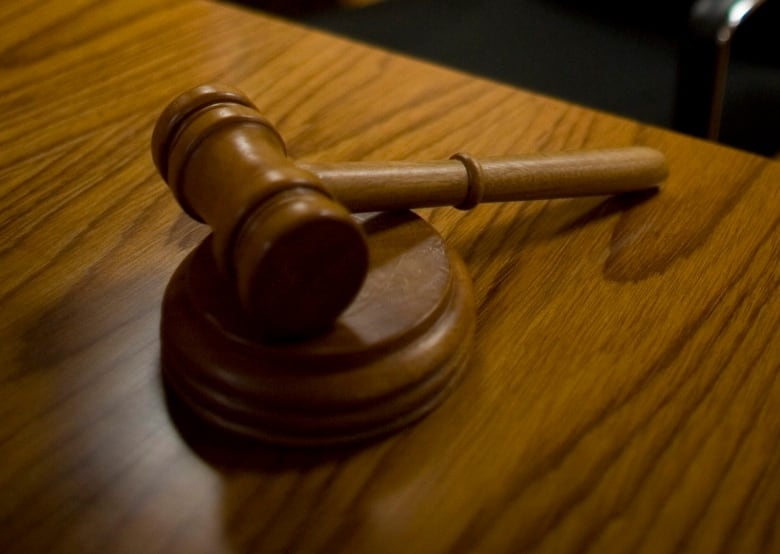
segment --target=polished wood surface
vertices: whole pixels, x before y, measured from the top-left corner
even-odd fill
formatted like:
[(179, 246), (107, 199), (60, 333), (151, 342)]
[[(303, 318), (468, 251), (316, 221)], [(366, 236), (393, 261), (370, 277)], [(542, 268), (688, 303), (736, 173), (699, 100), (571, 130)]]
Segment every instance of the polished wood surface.
[[(7, 552), (664, 552), (775, 552), (780, 550), (780, 307), (778, 258), (780, 254), (780, 167), (777, 163), (381, 52), (218, 4), (203, 2), (69, 2), (24, 0), (0, 5), (0, 192), (0, 376), (0, 484), (0, 550)], [(158, 324), (163, 290), (173, 270), (207, 232), (181, 212), (153, 167), (147, 144), (159, 110), (180, 91), (203, 82), (229, 82), (247, 92), (286, 138), (291, 157), (311, 161), (438, 159), (462, 150), (478, 157), (637, 145), (656, 147), (668, 156), (670, 176), (659, 194), (480, 206), (467, 213), (443, 207), (421, 211), (464, 258), (475, 285), (477, 328), (474, 355), (462, 383), (436, 412), (401, 434), (357, 448), (305, 451), (269, 448), (228, 440), (191, 421), (162, 390)]]

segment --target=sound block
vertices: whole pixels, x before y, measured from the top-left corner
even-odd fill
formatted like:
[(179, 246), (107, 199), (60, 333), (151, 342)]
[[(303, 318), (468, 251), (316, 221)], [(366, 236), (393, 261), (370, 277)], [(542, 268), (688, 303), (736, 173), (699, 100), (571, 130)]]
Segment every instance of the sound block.
[(331, 328), (316, 337), (295, 342), (271, 342), (258, 335), (244, 315), (230, 284), (216, 269), (209, 237), (184, 260), (170, 280), (163, 302), (161, 329), (163, 375), (170, 387), (195, 413), (213, 425), (238, 434), (270, 442), (297, 445), (322, 445), (352, 442), (391, 432), (417, 420), (435, 408), (455, 385), (466, 366), (473, 345), (475, 313), (471, 281), (460, 258), (428, 223), (410, 211), (357, 215), (368, 239), (370, 265), (365, 283), (356, 298)]

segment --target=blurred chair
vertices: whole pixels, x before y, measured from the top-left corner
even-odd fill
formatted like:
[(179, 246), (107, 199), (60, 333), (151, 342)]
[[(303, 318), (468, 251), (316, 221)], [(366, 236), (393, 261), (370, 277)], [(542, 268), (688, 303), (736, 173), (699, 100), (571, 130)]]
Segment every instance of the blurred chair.
[[(756, 107), (750, 120), (744, 120), (749, 107), (734, 105), (735, 118), (742, 115), (742, 133), (759, 132), (760, 118), (776, 116), (780, 110), (780, 81), (776, 62), (772, 73), (771, 54), (777, 62), (780, 42), (774, 34), (779, 31), (778, 4), (775, 0), (772, 8), (768, 8), (769, 0), (698, 0), (692, 5), (686, 30), (681, 36), (677, 60), (678, 66), (673, 127), (681, 131), (715, 140), (719, 138), (727, 89), (732, 42), (738, 30), (751, 49), (743, 48), (741, 52), (750, 65), (735, 63), (739, 72), (731, 88), (740, 91), (731, 102), (752, 102)], [(773, 130), (767, 128), (767, 132), (776, 131), (773, 145), (770, 136), (765, 139), (769, 147), (764, 153), (777, 152), (780, 127), (776, 125)], [(756, 11), (761, 14), (763, 25), (750, 25), (750, 19)], [(761, 62), (762, 58), (768, 63), (765, 71)], [(753, 149), (761, 150), (760, 144), (756, 144)], [(756, 39), (765, 39), (765, 45)]]
[[(310, 25), (584, 105), (707, 138), (766, 155), (780, 151), (780, 49), (777, 42), (779, 0), (660, 0), (636, 3), (611, 0), (389, 0), (363, 8), (320, 10), (300, 16)], [(260, 0), (242, 0), (254, 5)]]

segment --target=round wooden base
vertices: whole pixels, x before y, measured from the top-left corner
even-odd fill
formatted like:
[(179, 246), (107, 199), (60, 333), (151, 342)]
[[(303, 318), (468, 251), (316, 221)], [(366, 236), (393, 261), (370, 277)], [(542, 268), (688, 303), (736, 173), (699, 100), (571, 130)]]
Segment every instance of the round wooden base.
[(164, 296), (161, 327), (163, 372), (168, 383), (192, 410), (213, 425), (244, 435), (271, 442), (301, 445), (346, 443), (388, 433), (424, 416), (440, 403), (455, 384), (466, 365), (473, 343), (475, 316), (471, 281), (462, 262), (431, 226), (411, 212), (358, 215), (368, 238), (371, 263), (367, 278), (357, 298), (329, 331), (313, 339), (287, 343), (270, 343), (257, 336), (242, 314), (238, 301), (215, 267), (208, 238), (175, 271)]

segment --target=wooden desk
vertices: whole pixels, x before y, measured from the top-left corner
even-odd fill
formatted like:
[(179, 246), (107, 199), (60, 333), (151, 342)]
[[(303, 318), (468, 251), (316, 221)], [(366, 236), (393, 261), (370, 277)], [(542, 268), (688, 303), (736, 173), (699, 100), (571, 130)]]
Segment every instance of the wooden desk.
[[(780, 551), (780, 269), (780, 164), (384, 53), (215, 3), (102, 0), (77, 8), (66, 2), (25, 0), (0, 6), (0, 237), (0, 484), (0, 552), (411, 552), (776, 552)], [(462, 254), (475, 280), (478, 309), (477, 350), (465, 381), (440, 409), (420, 424), (388, 439), (353, 450), (293, 451), (237, 443), (209, 433), (167, 404), (160, 379), (158, 331), (160, 298), (170, 273), (206, 231), (183, 215), (152, 166), (148, 147), (152, 124), (169, 98), (194, 84), (214, 81), (235, 84), (255, 98), (288, 139), (293, 156), (311, 160), (437, 158), (459, 150), (488, 155), (641, 144), (658, 147), (669, 156), (672, 175), (662, 193), (643, 202), (601, 198), (484, 206), (466, 214), (446, 207), (423, 212)]]

